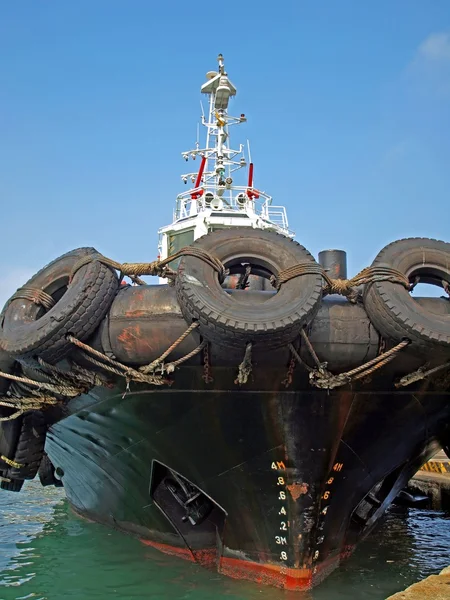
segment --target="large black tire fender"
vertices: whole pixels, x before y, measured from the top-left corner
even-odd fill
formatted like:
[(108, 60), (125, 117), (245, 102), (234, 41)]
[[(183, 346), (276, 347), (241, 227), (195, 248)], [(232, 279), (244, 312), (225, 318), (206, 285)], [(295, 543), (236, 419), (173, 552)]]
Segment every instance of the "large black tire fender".
[(24, 287), (37, 288), (52, 296), (56, 303), (49, 311), (29, 300), (20, 298), (13, 299), (6, 305), (2, 315), (0, 333), (0, 347), (11, 355), (26, 358), (38, 356), (52, 363), (62, 360), (74, 346), (66, 339), (69, 333), (81, 340), (85, 340), (93, 333), (108, 310), (118, 290), (118, 277), (114, 270), (98, 261), (94, 260), (83, 266), (76, 272), (72, 280), (69, 279), (75, 264), (83, 257), (99, 254), (94, 248), (81, 248), (72, 251), (58, 258), (42, 269), (28, 281)]
[(0, 431), (0, 454), (22, 466), (19, 467), (11, 466), (0, 459), (1, 470), (1, 476), (15, 480), (33, 479), (37, 472), (43, 456), (46, 434), (46, 425), (43, 413), (40, 411), (30, 411), (13, 420), (3, 422)]
[[(206, 339), (225, 346), (241, 347), (249, 342), (259, 344), (265, 348), (279, 347), (293, 341), (299, 334), (301, 329), (313, 319), (319, 307), (322, 293), (322, 277), (318, 274), (310, 274), (292, 279), (283, 284), (277, 293), (256, 307), (249, 303), (233, 299), (221, 286), (217, 272), (203, 260), (189, 255), (182, 258), (179, 265), (176, 283), (177, 297), (186, 322), (199, 321), (199, 333)], [(193, 245), (214, 254), (227, 267), (238, 269), (240, 264), (248, 262), (252, 265), (252, 272), (265, 276), (276, 275), (285, 269), (301, 262), (316, 262), (306, 249), (289, 238), (271, 231), (242, 228), (220, 230), (210, 233), (195, 241)]]
[[(406, 338), (411, 341), (410, 349), (417, 354), (428, 356), (432, 351), (434, 358), (450, 358), (450, 302), (448, 315), (432, 313), (428, 311), (418, 303), (406, 288), (399, 284), (386, 281), (380, 281), (367, 284), (364, 291), (364, 306), (372, 323), (383, 337), (397, 343)], [(409, 238), (393, 242), (382, 249), (373, 262), (373, 266), (390, 266), (405, 274), (413, 282), (416, 276), (420, 276), (420, 282), (441, 285), (442, 280), (450, 282), (450, 244), (442, 241), (424, 238)]]
[(22, 487), (24, 483), (24, 480), (13, 480), (9, 481), (1, 481), (0, 486), (1, 489), (9, 491), (17, 492), (21, 491)]
[[(1, 349), (0, 350), (0, 371), (7, 374), (12, 374), (13, 372), (15, 361), (8, 353)], [(0, 397), (5, 395), (11, 383), (10, 379), (0, 376)]]
[[(15, 448), (20, 432), (20, 421), (16, 419), (10, 421), (0, 421), (0, 455), (8, 456), (12, 448)], [(0, 371), (10, 374), (12, 373), (15, 361), (10, 355), (2, 350), (0, 350)], [(0, 488), (5, 490), (18, 492), (22, 488), (24, 481), (23, 479), (9, 481), (5, 480), (0, 480)], [(4, 396), (11, 384), (11, 380), (0, 376), (0, 396)], [(0, 417), (8, 417), (16, 411), (11, 408), (2, 406), (0, 409)], [(0, 477), (5, 477), (7, 465), (0, 460)], [(2, 466), (4, 470), (1, 470)]]
[(63, 487), (63, 482), (55, 476), (55, 470), (54, 466), (46, 453), (44, 452), (39, 468), (38, 473), (40, 481), (42, 486), (48, 486), (52, 485), (56, 487)]

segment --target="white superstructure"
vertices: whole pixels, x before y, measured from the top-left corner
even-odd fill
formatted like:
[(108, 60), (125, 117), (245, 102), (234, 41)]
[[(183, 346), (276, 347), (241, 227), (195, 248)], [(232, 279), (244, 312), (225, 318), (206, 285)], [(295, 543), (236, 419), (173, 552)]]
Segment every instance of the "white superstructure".
[[(236, 95), (236, 89), (229, 79), (225, 70), (223, 55), (218, 56), (218, 71), (207, 72), (207, 81), (201, 86), (201, 92), (209, 96), (208, 118), (202, 115), (202, 125), (206, 127), (206, 145), (201, 148), (198, 140), (194, 149), (181, 153), (185, 161), (195, 160), (199, 166), (197, 171), (185, 173), (181, 176), (183, 182), (192, 186), (186, 191), (178, 195), (172, 223), (159, 229), (159, 257), (163, 259), (190, 244), (196, 239), (215, 229), (233, 227), (248, 227), (274, 230), (286, 236), (293, 237), (294, 233), (290, 231), (285, 207), (273, 205), (270, 195), (256, 189), (253, 184), (253, 165), (250, 156), (246, 160), (243, 143), (236, 150), (231, 146), (229, 128), (247, 121), (245, 115), (234, 117), (228, 114), (228, 106), (230, 98)], [(247, 167), (247, 185), (235, 185), (235, 172)]]

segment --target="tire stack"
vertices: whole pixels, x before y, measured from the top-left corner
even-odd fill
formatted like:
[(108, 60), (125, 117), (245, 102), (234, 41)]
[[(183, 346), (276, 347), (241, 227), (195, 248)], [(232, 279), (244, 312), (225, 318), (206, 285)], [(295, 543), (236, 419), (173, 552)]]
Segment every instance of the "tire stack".
[[(92, 335), (109, 309), (118, 289), (118, 278), (115, 270), (94, 259), (99, 255), (95, 248), (79, 248), (56, 259), (42, 269), (27, 282), (24, 287), (33, 290), (41, 290), (52, 297), (55, 303), (49, 310), (18, 294), (10, 299), (3, 310), (0, 327), (0, 370), (7, 373), (13, 373), (17, 361), (33, 360), (39, 357), (52, 364), (56, 364), (67, 356), (73, 347), (66, 337), (70, 333), (82, 341)], [(0, 422), (0, 455), (21, 466), (14, 466), (0, 458), (1, 488), (19, 492), (25, 479), (34, 479), (43, 459), (47, 425), (42, 411), (27, 411), (16, 419)], [(0, 396), (6, 395), (10, 383), (8, 379), (0, 377)], [(2, 407), (2, 416), (9, 416), (15, 410)], [(84, 260), (84, 264), (72, 275), (74, 267)]]

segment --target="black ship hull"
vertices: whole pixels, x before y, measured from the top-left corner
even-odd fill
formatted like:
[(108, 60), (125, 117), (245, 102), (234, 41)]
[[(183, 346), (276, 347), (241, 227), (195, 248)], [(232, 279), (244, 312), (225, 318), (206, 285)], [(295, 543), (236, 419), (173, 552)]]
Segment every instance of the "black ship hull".
[[(190, 178), (195, 186), (178, 195), (173, 224), (159, 230), (159, 259), (150, 262), (119, 263), (90, 248), (77, 248), (50, 262), (12, 295), (0, 315), (0, 488), (16, 492), (38, 473), (43, 485), (64, 485), (69, 502), (79, 514), (136, 535), (150, 545), (229, 575), (294, 590), (310, 589), (329, 574), (373, 527), (414, 472), (449, 439), (450, 303), (445, 299), (417, 299), (409, 296), (418, 282), (440, 286), (450, 294), (450, 243), (421, 237), (398, 240), (384, 247), (369, 266), (348, 280), (343, 251), (322, 251), (319, 262), (292, 236), (284, 207), (273, 205), (271, 196), (253, 187), (253, 162), (249, 162), (248, 185), (236, 185), (231, 174), (247, 164), (242, 149), (231, 149), (227, 126), (245, 122), (246, 118), (227, 115), (228, 100), (236, 94), (219, 55), (219, 71), (209, 72), (201, 90), (210, 97), (206, 147), (183, 153), (184, 159), (199, 157), (199, 172), (182, 175), (185, 184)], [(159, 276), (169, 285), (148, 286), (142, 276)], [(124, 275), (137, 286), (124, 284)]]
[[(133, 534), (158, 549), (201, 564), (227, 575), (293, 590), (307, 590), (322, 581), (368, 534), (411, 476), (449, 439), (448, 323), (450, 305), (446, 299), (412, 299), (403, 284), (410, 288), (409, 279), (387, 281), (406, 271), (413, 277), (419, 267), (437, 277), (449, 253), (429, 241), (429, 267), (425, 267), (425, 242), (400, 241), (392, 250), (395, 260), (404, 255), (414, 266), (393, 273), (381, 265), (373, 276), (381, 287), (379, 294), (370, 286), (363, 302), (347, 280), (331, 279), (303, 248), (270, 232), (221, 230), (199, 239), (206, 248), (187, 249), (177, 272), (175, 286), (118, 286), (117, 275), (90, 249), (76, 250), (50, 264), (4, 309), (1, 346), (8, 356), (17, 356), (23, 378), (5, 374), (16, 382), (6, 392), (35, 403), (35, 387), (50, 390), (50, 409), (45, 403), (5, 428), (0, 440), (3, 468), (1, 486), (17, 492), (25, 479), (47, 472), (43, 484), (52, 483), (52, 470), (62, 480), (69, 502), (80, 515)], [(251, 245), (258, 271), (271, 272), (279, 292), (223, 289), (208, 250), (220, 254), (222, 276), (227, 265), (239, 271)], [(388, 333), (381, 336), (370, 318), (368, 308)], [(42, 314), (37, 302), (56, 305)], [(336, 298), (334, 287), (352, 296)], [(329, 297), (323, 298), (326, 274)], [(42, 456), (44, 440), (49, 459)], [(137, 264), (147, 272), (154, 267)], [(39, 283), (41, 292), (31, 289)]]
[(48, 431), (46, 449), (63, 481), (68, 500), (78, 514), (136, 535), (156, 549), (205, 565), (227, 575), (294, 590), (309, 589), (321, 581), (347, 557), (363, 537), (368, 534), (406, 482), (424, 462), (436, 452), (443, 425), (450, 416), (448, 395), (430, 391), (427, 383), (413, 392), (383, 391), (290, 391), (281, 384), (286, 370), (266, 367), (254, 370), (253, 381), (245, 390), (233, 384), (235, 369), (217, 369), (213, 391), (202, 380), (200, 367), (184, 368), (173, 389), (149, 389), (139, 385), (130, 392), (120, 385), (112, 390), (98, 389), (71, 402), (71, 413)]

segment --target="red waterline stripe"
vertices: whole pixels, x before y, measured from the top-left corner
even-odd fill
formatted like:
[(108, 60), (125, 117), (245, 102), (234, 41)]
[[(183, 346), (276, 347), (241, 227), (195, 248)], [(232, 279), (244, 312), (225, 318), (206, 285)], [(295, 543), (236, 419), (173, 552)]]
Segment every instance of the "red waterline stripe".
[(167, 554), (173, 555), (184, 559), (192, 562), (196, 562), (194, 557), (191, 551), (186, 548), (182, 548), (148, 540), (140, 538), (140, 541), (145, 545), (153, 547), (158, 550)]
[[(266, 563), (258, 563), (242, 559), (227, 557), (220, 557), (218, 572), (231, 578), (248, 580), (263, 585), (268, 585), (293, 591), (306, 591), (316, 585), (332, 571), (334, 570), (333, 565), (350, 552), (340, 554), (329, 558), (317, 565), (317, 572), (313, 575), (313, 568), (294, 568)], [(217, 553), (215, 548), (194, 550), (174, 546), (141, 538), (142, 543), (170, 555), (208, 566), (212, 566), (216, 563)]]

